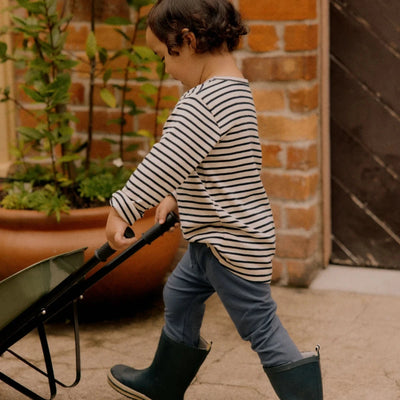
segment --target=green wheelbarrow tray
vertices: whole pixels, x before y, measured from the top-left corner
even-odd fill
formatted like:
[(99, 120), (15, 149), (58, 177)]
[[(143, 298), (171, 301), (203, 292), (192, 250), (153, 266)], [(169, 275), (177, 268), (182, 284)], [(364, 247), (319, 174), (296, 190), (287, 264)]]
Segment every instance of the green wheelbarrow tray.
[[(14, 356), (41, 374), (47, 376), (50, 394), (49, 399), (53, 399), (56, 395), (57, 385), (64, 387), (73, 387), (79, 382), (81, 373), (80, 360), (79, 333), (77, 311), (77, 301), (84, 291), (93, 285), (141, 248), (150, 243), (174, 226), (178, 219), (174, 213), (170, 213), (163, 225), (156, 224), (142, 235), (132, 246), (116, 256), (109, 263), (104, 262), (116, 252), (106, 243), (95, 251), (94, 256), (84, 263), (84, 248), (49, 258), (24, 269), (0, 282), (0, 355), (6, 352)], [(67, 385), (56, 379), (54, 375), (54, 371), (44, 325), (48, 320), (67, 307), (72, 307), (75, 339), (76, 372), (75, 381), (71, 384)], [(34, 329), (38, 330), (46, 367), (45, 371), (40, 369), (9, 348)], [(33, 400), (45, 400), (45, 398), (26, 387), (4, 373), (0, 371), (0, 380), (6, 383)], [(88, 278), (87, 274), (101, 262), (106, 263)], [(126, 236), (132, 236), (133, 232), (127, 229)]]
[(39, 262), (16, 273), (0, 282), (0, 302), (1, 306), (0, 317), (0, 331), (19, 316), (33, 304), (53, 289), (72, 273), (78, 269), (83, 263), (84, 259), (84, 248), (71, 252), (55, 256)]

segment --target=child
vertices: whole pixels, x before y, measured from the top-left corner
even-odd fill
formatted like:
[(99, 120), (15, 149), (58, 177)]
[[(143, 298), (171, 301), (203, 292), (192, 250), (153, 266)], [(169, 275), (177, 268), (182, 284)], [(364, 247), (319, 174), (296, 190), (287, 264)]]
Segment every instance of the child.
[(165, 323), (154, 360), (149, 368), (140, 370), (120, 365), (111, 368), (108, 379), (113, 388), (132, 399), (183, 400), (184, 393), (210, 350), (210, 346), (200, 335), (206, 299), (216, 292), (227, 310), (242, 338), (250, 342), (280, 399), (291, 400), (322, 400), (322, 388), (318, 354), (301, 354), (276, 316), (276, 305), (270, 294), (271, 263), (275, 248), (275, 235), (271, 207), (260, 178), (261, 152), (258, 135), (256, 113), (249, 85), (237, 67), (231, 52), (236, 48), (241, 36), (247, 33), (239, 14), (228, 0), (159, 0), (149, 13), (146, 37), (149, 47), (164, 60), (167, 73), (184, 84), (188, 90), (179, 101), (164, 127), (162, 137), (132, 175), (124, 188), (113, 195), (106, 231), (108, 241), (115, 250), (126, 247), (135, 239), (124, 239), (123, 234), (126, 227), (142, 216), (145, 210), (157, 205), (156, 220), (163, 224), (169, 211), (179, 210), (182, 231), (189, 244), (188, 250), (169, 278), (164, 289)]

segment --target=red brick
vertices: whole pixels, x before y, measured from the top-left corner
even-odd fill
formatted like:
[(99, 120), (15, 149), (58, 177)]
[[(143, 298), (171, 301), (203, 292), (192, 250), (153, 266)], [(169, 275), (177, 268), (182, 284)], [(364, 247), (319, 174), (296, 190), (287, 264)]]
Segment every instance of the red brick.
[(132, 145), (136, 145), (137, 147), (135, 150), (129, 151), (124, 150), (123, 155), (123, 159), (126, 163), (126, 161), (130, 162), (135, 163), (141, 162), (143, 157), (141, 156), (140, 156), (139, 152), (143, 152), (143, 151), (147, 153), (149, 149), (148, 143), (148, 139), (143, 137), (137, 137), (135, 138), (125, 138), (124, 141), (124, 148), (127, 149), (129, 145), (130, 146)]
[(317, 58), (313, 55), (307, 55), (305, 56), (290, 56), (268, 57), (250, 57), (243, 60), (243, 73), (249, 81), (255, 82), (258, 81), (285, 81), (304, 80), (308, 81), (317, 78)]
[(308, 112), (312, 110), (317, 109), (319, 104), (319, 85), (315, 85), (310, 88), (305, 88), (296, 90), (292, 90), (288, 92), (288, 96), (289, 100), (290, 108), (293, 112)]
[(89, 30), (89, 26), (80, 24), (81, 25), (75, 24), (71, 24), (68, 28), (68, 35), (65, 47), (66, 50), (79, 51), (85, 51), (86, 45), (86, 41), (88, 36)]
[[(172, 109), (174, 108), (180, 96), (180, 89), (177, 85), (169, 86), (163, 85), (161, 88), (161, 94), (160, 92), (161, 97), (160, 106), (161, 109), (165, 108)], [(166, 97), (166, 99), (163, 98)]]
[(279, 281), (282, 277), (282, 275), (284, 268), (284, 262), (276, 257), (275, 256), (272, 262), (273, 269), (272, 276), (272, 282), (275, 283)]
[(101, 159), (104, 158), (108, 156), (112, 153), (111, 144), (108, 142), (102, 140), (98, 140), (94, 139), (92, 142), (92, 146), (91, 153), (93, 158), (97, 158)]
[(72, 82), (70, 89), (70, 104), (84, 104), (85, 96), (85, 90), (84, 86), (80, 83), (76, 82)]
[(282, 217), (281, 219), (282, 211), (282, 207), (279, 203), (272, 201), (271, 204), (275, 226), (278, 229), (282, 227)]
[[(154, 135), (155, 123), (155, 112), (150, 112), (152, 113), (148, 113), (142, 114), (136, 117), (137, 125), (137, 129), (145, 129), (149, 131)], [(162, 132), (162, 124), (158, 124), (157, 127), (156, 137), (160, 139)]]
[[(135, 45), (140, 46), (145, 46), (147, 45), (146, 41), (146, 37), (145, 30), (138, 30), (136, 34)], [(127, 35), (131, 38), (133, 34), (134, 30), (133, 26), (129, 26), (126, 31)]]
[(156, 71), (157, 63), (154, 62), (147, 65), (147, 66), (150, 70), (149, 72), (145, 71), (141, 72), (141, 75), (146, 78), (152, 81), (156, 81), (159, 79), (158, 75)]
[(316, 0), (256, 0), (258, 1), (250, 0), (239, 0), (239, 9), (244, 19), (255, 20), (294, 20), (315, 19), (317, 15), (317, 5)]
[(290, 229), (299, 229), (299, 228), (307, 230), (311, 230), (315, 225), (317, 221), (317, 206), (315, 205), (306, 207), (304, 206), (297, 207), (291, 206), (285, 206), (285, 212), (287, 225), (286, 227)]
[(38, 121), (36, 117), (27, 110), (23, 109), (19, 109), (17, 114), (18, 120), (18, 125), (21, 126), (34, 127), (37, 125)]
[[(103, 127), (103, 131), (105, 128), (105, 132), (114, 134), (114, 133), (119, 135), (120, 131), (120, 125), (118, 124), (110, 124), (109, 122), (110, 120), (114, 120), (120, 118), (120, 110), (119, 108), (113, 109), (108, 108), (106, 112), (107, 114), (107, 123), (105, 127)], [(132, 132), (134, 129), (134, 117), (130, 115), (126, 114), (125, 115), (126, 124), (124, 127), (124, 132)], [(101, 128), (99, 128), (100, 132)]]
[(314, 168), (318, 166), (318, 156), (317, 147), (315, 143), (307, 147), (301, 147), (289, 146), (287, 150), (287, 169), (308, 170)]
[(248, 44), (251, 50), (255, 52), (266, 52), (278, 49), (278, 43), (279, 39), (277, 35), (275, 26), (271, 25), (251, 25), (248, 40)]
[(319, 176), (317, 173), (307, 174), (276, 173), (264, 170), (261, 175), (264, 185), (269, 196), (272, 198), (287, 200), (303, 201), (310, 198), (316, 194), (319, 180)]
[(95, 35), (98, 46), (103, 47), (108, 50), (113, 50), (121, 48), (123, 43), (123, 39), (121, 35), (117, 31), (116, 33), (115, 27), (107, 25), (98, 25), (95, 31)]
[(35, 103), (25, 92), (20, 85), (17, 85), (16, 90), (16, 97), (17, 97), (19, 102), (24, 103), (33, 104)]
[(278, 168), (283, 166), (282, 160), (282, 148), (280, 145), (268, 144), (262, 144), (262, 167)]
[(259, 133), (261, 139), (289, 142), (301, 140), (313, 140), (317, 138), (318, 132), (318, 119), (317, 115), (310, 115), (302, 118), (296, 119), (280, 116), (272, 116), (258, 115)]
[[(96, 109), (93, 114), (93, 128), (94, 132), (108, 133), (113, 134), (119, 134), (119, 126), (114, 124), (110, 124), (108, 123), (110, 119), (114, 119), (119, 117), (119, 111), (115, 110), (107, 109), (105, 106), (103, 109), (99, 108)], [(79, 120), (76, 124), (76, 128), (78, 132), (82, 132), (86, 133), (88, 130), (88, 120), (89, 116), (87, 111), (76, 111), (75, 114)], [(132, 116), (125, 116), (128, 120), (128, 124), (126, 130), (131, 130), (132, 124)]]
[(309, 257), (316, 251), (318, 243), (318, 237), (316, 234), (308, 235), (293, 234), (280, 232), (277, 236), (277, 240), (276, 255), (282, 258), (286, 258), (305, 259)]
[(90, 75), (90, 63), (85, 53), (79, 52), (74, 53), (79, 57), (81, 62), (75, 67), (74, 66), (74, 71), (75, 77), (81, 78), (88, 79)]
[(129, 100), (133, 100), (139, 108), (140, 107), (146, 107), (147, 105), (146, 100), (141, 97), (140, 84), (130, 84), (129, 87), (130, 91), (126, 93), (126, 99)]
[(287, 260), (286, 265), (288, 276), (288, 282), (289, 286), (300, 287), (306, 288), (309, 287), (321, 266), (313, 259), (311, 260)]
[[(105, 21), (107, 18), (117, 16), (125, 17), (129, 16), (129, 8), (128, 4), (126, 0), (115, 0), (111, 1), (101, 0), (96, 0), (95, 13), (95, 17), (96, 21)], [(69, 12), (74, 16), (74, 21), (90, 21), (91, 13), (91, 1), (72, 1)]]
[[(161, 94), (160, 109), (167, 108), (172, 109), (175, 105), (179, 98), (180, 94), (180, 88), (176, 85), (171, 86), (167, 86), (163, 85), (161, 89)], [(147, 105), (146, 101), (141, 95), (140, 84), (136, 84), (130, 86), (131, 91), (127, 93), (127, 99), (134, 100), (138, 107), (146, 107)], [(156, 95), (152, 95), (151, 98), (156, 102)], [(156, 88), (159, 83), (155, 83)], [(163, 99), (163, 97), (167, 97), (167, 99)]]
[(283, 110), (285, 107), (285, 98), (284, 91), (279, 89), (275, 90), (267, 89), (253, 88), (252, 93), (253, 91), (253, 96), (255, 104), (257, 111), (272, 111)]
[[(127, 68), (129, 64), (129, 62), (128, 58), (124, 55), (123, 55), (107, 63), (107, 68), (111, 68), (113, 72), (112, 77), (114, 79), (118, 79), (122, 80), (125, 79), (125, 71)], [(131, 80), (137, 77), (138, 73), (134, 70), (130, 70), (128, 73), (128, 79)]]
[(287, 25), (285, 28), (284, 38), (286, 51), (293, 51), (312, 50), (318, 48), (318, 25), (313, 25), (300, 24), (296, 25)]

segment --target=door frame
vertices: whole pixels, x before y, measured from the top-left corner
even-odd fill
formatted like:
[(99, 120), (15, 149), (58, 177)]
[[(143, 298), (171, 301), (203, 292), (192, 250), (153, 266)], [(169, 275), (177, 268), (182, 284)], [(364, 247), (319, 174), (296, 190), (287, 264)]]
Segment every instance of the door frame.
[[(15, 108), (12, 102), (4, 102), (0, 104), (0, 119), (2, 122), (2, 130), (0, 134), (0, 176), (5, 176), (10, 165), (11, 165), (12, 161), (9, 149), (15, 139)], [(13, 92), (13, 70), (10, 63), (0, 64), (0, 88), (9, 85)], [(9, 24), (9, 18), (7, 13), (0, 13), (0, 25), (4, 26)], [(8, 4), (8, 0), (0, 0), (0, 8), (1, 10), (5, 9)], [(8, 46), (11, 47), (11, 39), (9, 35), (7, 35), (2, 39), (6, 41)]]
[(329, 10), (330, 0), (320, 0), (319, 4), (320, 10), (320, 49), (319, 64), (320, 78), (320, 99), (319, 103), (320, 111), (320, 130), (321, 134), (320, 153), (321, 183), (321, 203), (322, 247), (324, 267), (328, 266), (330, 260), (332, 248), (332, 234), (331, 211), (331, 185), (330, 134), (330, 25)]

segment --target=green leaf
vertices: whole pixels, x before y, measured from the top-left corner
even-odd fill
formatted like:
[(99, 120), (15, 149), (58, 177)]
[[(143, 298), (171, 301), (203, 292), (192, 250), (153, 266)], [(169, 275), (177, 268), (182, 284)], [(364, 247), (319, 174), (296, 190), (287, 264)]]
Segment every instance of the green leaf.
[(170, 95), (168, 96), (164, 96), (163, 95), (162, 100), (167, 101), (176, 101), (174, 102), (178, 101), (178, 98), (175, 96)]
[(164, 124), (167, 120), (169, 116), (170, 112), (170, 110), (166, 109), (164, 109), (158, 114), (157, 119), (157, 124)]
[(165, 72), (165, 66), (164, 62), (161, 62), (161, 61), (157, 63), (156, 70), (158, 77), (162, 80), (166, 79), (167, 75)]
[(143, 7), (154, 3), (154, 0), (127, 0), (128, 4), (132, 7), (137, 11), (141, 8)]
[(43, 2), (38, 2), (40, 1), (35, 2), (31, 1), (18, 1), (18, 2), (20, 6), (25, 8), (28, 12), (35, 14), (40, 14), (45, 12)]
[(107, 50), (103, 47), (100, 47), (98, 50), (99, 55), (99, 59), (102, 65), (105, 65), (108, 59), (108, 54)]
[(16, 129), (25, 139), (30, 140), (39, 140), (43, 138), (42, 132), (34, 128), (26, 127), (20, 127)]
[(8, 47), (6, 43), (4, 42), (0, 42), (0, 59), (6, 59), (6, 55)]
[(146, 102), (149, 106), (154, 107), (156, 106), (155, 102), (153, 98), (144, 94), (140, 94), (140, 98), (141, 96)]
[(62, 60), (57, 60), (56, 63), (60, 70), (67, 70), (71, 69), (79, 64), (79, 61), (64, 59)]
[(115, 31), (119, 33), (128, 43), (129, 41), (130, 43), (131, 39), (123, 30), (116, 28), (115, 27)]
[(125, 120), (122, 118), (118, 118), (114, 119), (110, 119), (107, 121), (107, 125), (113, 125), (111, 124), (121, 125), (125, 125)]
[(143, 46), (133, 46), (135, 53), (143, 60), (151, 61), (155, 61), (159, 60), (159, 58), (149, 47)]
[(58, 158), (58, 162), (61, 163), (66, 163), (80, 159), (80, 156), (76, 154), (69, 154), (71, 155), (66, 155)]
[(69, 126), (63, 126), (59, 128), (60, 137), (58, 141), (60, 143), (69, 143), (74, 132), (74, 130)]
[(86, 42), (86, 54), (90, 60), (93, 60), (95, 58), (97, 49), (97, 43), (96, 38), (94, 32), (90, 31), (92, 32), (89, 32)]
[(138, 144), (132, 144), (127, 146), (126, 145), (125, 151), (127, 152), (131, 152), (136, 150), (140, 147), (139, 146)]
[(103, 76), (103, 81), (105, 85), (112, 76), (112, 68), (111, 70), (110, 68), (106, 70)]
[(146, 83), (140, 86), (142, 87), (140, 88), (143, 93), (149, 96), (156, 94), (158, 92), (158, 88), (154, 85), (150, 83)]
[(104, 88), (100, 90), (100, 95), (102, 99), (109, 107), (114, 108), (116, 107), (116, 99), (115, 97), (108, 89)]
[(26, 86), (23, 86), (23, 89), (26, 95), (30, 97), (33, 101), (41, 103), (44, 102), (44, 98), (36, 91)]
[(107, 138), (103, 138), (102, 141), (115, 145), (118, 144), (118, 141), (111, 139)]
[(120, 25), (131, 25), (131, 21), (129, 19), (121, 17), (116, 16), (114, 17), (110, 17), (105, 20), (106, 24), (119, 26)]
[(137, 134), (138, 135), (144, 137), (152, 138), (153, 136), (151, 132), (145, 129), (141, 129), (136, 132)]

